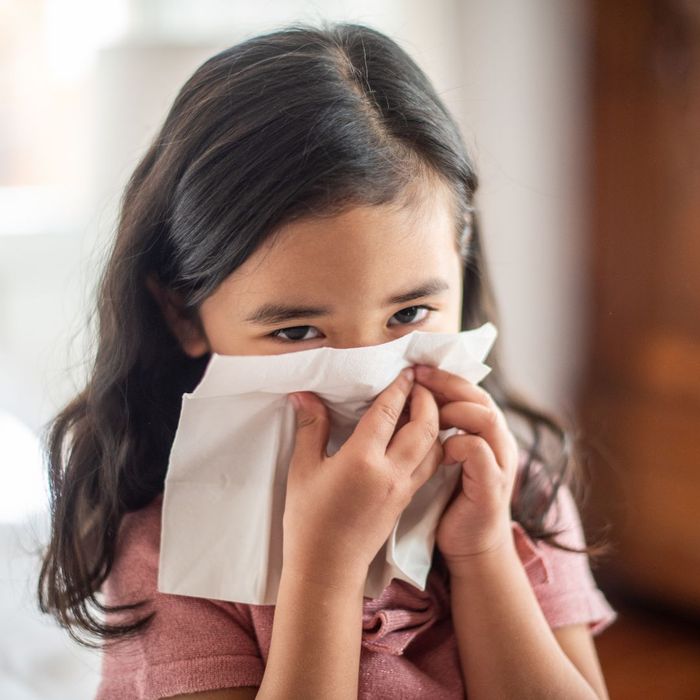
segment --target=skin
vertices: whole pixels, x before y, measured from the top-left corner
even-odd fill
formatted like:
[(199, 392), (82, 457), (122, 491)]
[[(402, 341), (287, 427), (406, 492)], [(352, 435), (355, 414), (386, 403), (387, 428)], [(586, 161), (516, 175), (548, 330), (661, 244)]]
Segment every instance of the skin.
[[(203, 334), (194, 326), (179, 324), (179, 335), (184, 334), (184, 351), (194, 357), (213, 351), (222, 354), (277, 354), (325, 346), (344, 348), (385, 343), (417, 329), (434, 332), (459, 332), (462, 290), (460, 261), (454, 239), (449, 192), (441, 189), (430, 196), (425, 194), (421, 208), (401, 210), (397, 207), (358, 207), (331, 219), (307, 219), (281, 228), (274, 240), (265, 242), (202, 303), (200, 311)], [(297, 306), (326, 306), (334, 310), (327, 315), (262, 325), (245, 322), (246, 317), (265, 302), (277, 302)], [(434, 277), (446, 280), (449, 290), (408, 302), (384, 305), (385, 297), (418, 287), (417, 282)], [(405, 311), (418, 304), (434, 305), (435, 311)]]
[[(344, 348), (386, 343), (414, 330), (455, 333), (460, 331), (462, 266), (455, 240), (453, 202), (449, 190), (440, 184), (424, 182), (410, 193), (410, 206), (358, 206), (334, 217), (299, 220), (281, 228), (201, 304), (199, 322), (191, 322), (181, 311), (181, 298), (159, 286), (153, 276), (147, 283), (185, 353), (194, 358), (209, 352), (234, 355), (277, 354), (326, 346)], [(463, 462), (462, 479), (438, 526), (435, 539), (453, 577), (453, 616), (464, 676), (471, 697), (505, 697), (517, 687), (520, 697), (540, 697), (539, 692), (559, 691), (550, 697), (583, 698), (608, 698), (590, 631), (586, 624), (549, 629), (515, 551), (511, 532), (509, 508), (518, 462), (517, 444), (501, 411), (486, 391), (449, 372), (431, 369), (417, 374), (415, 383), (430, 390), (439, 410), (440, 428), (458, 427), (467, 432), (444, 441), (444, 463)], [(245, 320), (265, 303), (329, 308), (327, 313), (292, 317), (280, 322), (260, 324)], [(387, 298), (413, 290), (432, 277), (444, 281), (445, 289), (406, 300), (387, 303)], [(320, 400), (308, 392), (300, 392), (308, 419), (321, 415)], [(290, 581), (280, 595), (288, 595), (293, 609), (303, 586)], [(229, 689), (229, 695), (197, 694), (191, 697), (244, 697)], [(352, 598), (361, 605), (361, 576)], [(396, 425), (397, 432), (410, 418), (404, 413)]]

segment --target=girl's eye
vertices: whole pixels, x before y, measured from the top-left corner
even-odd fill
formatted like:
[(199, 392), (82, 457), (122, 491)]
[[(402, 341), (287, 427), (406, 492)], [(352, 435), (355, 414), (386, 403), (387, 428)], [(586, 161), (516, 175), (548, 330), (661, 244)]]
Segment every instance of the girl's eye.
[[(401, 310), (394, 315), (394, 317), (401, 317), (403, 321), (398, 325), (406, 325), (412, 323), (420, 323), (428, 318), (428, 311), (435, 310), (432, 306), (420, 305), (418, 306), (412, 306)], [(415, 321), (415, 317), (416, 311), (421, 309), (427, 312), (418, 319), (418, 321)]]
[[(417, 325), (426, 320), (429, 314), (427, 312), (435, 310), (435, 308), (425, 305), (407, 307), (398, 312), (393, 316), (399, 318), (399, 323), (389, 325)], [(283, 342), (296, 342), (313, 339), (305, 337), (307, 330), (314, 327), (307, 325), (305, 326), (298, 326), (281, 329), (272, 332), (270, 336)], [(426, 313), (416, 321), (416, 311), (423, 309)], [(292, 337), (286, 337), (279, 335), (283, 333)]]
[[(270, 336), (283, 342), (295, 342), (312, 339), (314, 338), (304, 338), (305, 333), (305, 329), (313, 328), (314, 327), (306, 325), (308, 326), (299, 326), (286, 328), (277, 330), (271, 333)], [(281, 333), (291, 333), (292, 337), (290, 338), (285, 338), (279, 335)], [(296, 335), (300, 335), (302, 337), (293, 337)]]

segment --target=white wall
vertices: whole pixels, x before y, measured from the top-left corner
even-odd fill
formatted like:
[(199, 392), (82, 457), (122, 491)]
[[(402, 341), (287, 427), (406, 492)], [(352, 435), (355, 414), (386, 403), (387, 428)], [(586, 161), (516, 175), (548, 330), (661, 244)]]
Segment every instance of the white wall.
[(577, 0), (561, 0), (555, 3), (544, 0), (500, 0), (496, 2), (465, 3), (462, 18), (464, 97), (463, 123), (474, 133), (477, 157), (482, 183), (480, 198), (487, 252), (500, 304), (506, 364), (516, 382), (534, 398), (548, 406), (568, 411), (576, 388), (582, 358), (582, 340), (584, 336), (586, 267), (586, 174), (588, 151), (586, 132), (585, 45), (587, 27), (584, 3)]

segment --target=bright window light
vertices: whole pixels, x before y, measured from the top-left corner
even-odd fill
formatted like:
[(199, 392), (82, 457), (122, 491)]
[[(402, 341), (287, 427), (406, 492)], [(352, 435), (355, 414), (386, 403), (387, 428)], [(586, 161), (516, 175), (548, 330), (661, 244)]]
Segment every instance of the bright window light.
[(44, 471), (42, 451), (38, 437), (27, 426), (14, 416), (4, 411), (0, 411), (0, 522), (9, 523), (17, 523), (37, 512), (46, 510), (48, 505), (48, 491)]

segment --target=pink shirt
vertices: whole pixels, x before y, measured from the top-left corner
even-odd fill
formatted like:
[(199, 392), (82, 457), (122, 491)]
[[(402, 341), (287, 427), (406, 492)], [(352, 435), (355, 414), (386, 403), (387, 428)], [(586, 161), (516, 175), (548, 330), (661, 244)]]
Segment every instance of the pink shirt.
[[(144, 606), (139, 613), (157, 611), (150, 627), (137, 638), (102, 649), (102, 676), (95, 700), (153, 699), (186, 693), (232, 687), (260, 685), (268, 658), (275, 605), (252, 605), (157, 592), (157, 571), (159, 554), (162, 492), (148, 506), (125, 516), (120, 527), (116, 562), (102, 589), (107, 605), (152, 598), (154, 606)], [(402, 580), (393, 579), (378, 599), (364, 598), (359, 685), (359, 699), (406, 698), (456, 699), (466, 697), (451, 618), (449, 592), (434, 568), (429, 575), (424, 593)], [(586, 622), (595, 636), (607, 627), (618, 617), (594, 582), (586, 554), (568, 553), (543, 543), (535, 544), (518, 523), (512, 521), (514, 544), (550, 628)], [(578, 512), (569, 488), (562, 486), (557, 494), (561, 520), (556, 525), (567, 529), (557, 540), (567, 545), (581, 547), (585, 544)], [(109, 621), (128, 619), (110, 614)]]

